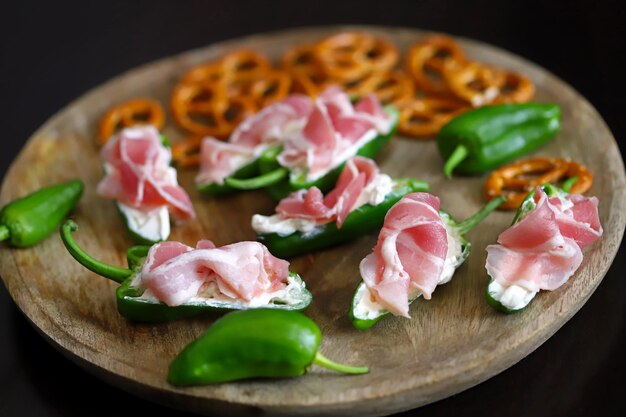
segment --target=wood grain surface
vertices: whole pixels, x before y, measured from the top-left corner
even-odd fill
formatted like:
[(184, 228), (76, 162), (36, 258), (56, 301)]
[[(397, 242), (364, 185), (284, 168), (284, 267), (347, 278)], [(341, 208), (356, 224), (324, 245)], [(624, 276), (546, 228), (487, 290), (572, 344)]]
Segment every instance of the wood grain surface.
[[(458, 39), (470, 58), (527, 73), (537, 86), (536, 101), (559, 103), (563, 110), (562, 133), (536, 154), (571, 158), (587, 165), (596, 177), (589, 194), (599, 197), (604, 237), (586, 250), (584, 260), (575, 277), (555, 292), (542, 292), (525, 311), (507, 317), (490, 308), (484, 300), (486, 247), (511, 223), (512, 212), (496, 212), (469, 234), (474, 251), (450, 283), (437, 288), (431, 301), (417, 300), (410, 308), (411, 320), (388, 317), (367, 333), (352, 328), (347, 313), (352, 294), (359, 281), (358, 263), (375, 245), (376, 232), (349, 244), (292, 260), (292, 269), (300, 273), (315, 297), (306, 313), (320, 325), (324, 336), (321, 352), (339, 362), (370, 365), (371, 373), (361, 376), (344, 376), (314, 367), (306, 376), (294, 379), (252, 381), (179, 389), (166, 384), (168, 362), (185, 346), (209, 326), (217, 316), (153, 325), (129, 323), (116, 312), (115, 284), (90, 272), (72, 260), (56, 234), (30, 250), (0, 248), (0, 274), (13, 299), (38, 330), (59, 350), (97, 376), (137, 395), (179, 408), (207, 414), (336, 415), (382, 415), (417, 407), (471, 387), (511, 366), (538, 347), (576, 313), (600, 283), (615, 256), (624, 231), (626, 203), (624, 166), (611, 132), (591, 105), (569, 86), (540, 67), (497, 48), (469, 40)], [(257, 48), (275, 59), (290, 46), (350, 27), (300, 29), (261, 35), (225, 42), (152, 63), (123, 74), (79, 98), (50, 119), (32, 137), (12, 165), (2, 185), (1, 204), (46, 185), (77, 177), (85, 181), (86, 191), (73, 217), (82, 228), (75, 238), (89, 252), (110, 263), (124, 265), (124, 252), (131, 244), (112, 202), (97, 198), (94, 188), (102, 176), (96, 137), (98, 119), (108, 107), (120, 101), (139, 96), (151, 96), (166, 104), (170, 91), (184, 70), (241, 46)], [(470, 215), (483, 204), (481, 193), (482, 177), (443, 179), (442, 164), (434, 143), (396, 137), (377, 159), (383, 170), (393, 176), (417, 177), (431, 183), (431, 192), (441, 197), (442, 207), (459, 219)], [(262, 192), (249, 192), (218, 199), (203, 197), (194, 191), (194, 172), (179, 172), (180, 182), (189, 192), (199, 219), (173, 229), (170, 239), (192, 244), (205, 237), (220, 245), (255, 238), (249, 224), (253, 213), (273, 213), (274, 202)], [(391, 39), (403, 50), (426, 34), (416, 30), (374, 27), (355, 27)], [(164, 131), (173, 141), (184, 135), (170, 121)]]

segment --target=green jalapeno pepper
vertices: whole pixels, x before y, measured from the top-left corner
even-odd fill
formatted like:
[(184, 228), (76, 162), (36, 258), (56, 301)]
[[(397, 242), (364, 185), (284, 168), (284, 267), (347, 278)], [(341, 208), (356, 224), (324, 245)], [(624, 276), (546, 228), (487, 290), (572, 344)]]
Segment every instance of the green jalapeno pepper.
[(22, 248), (31, 246), (36, 244), (51, 234), (74, 207), (83, 193), (84, 186), (81, 180), (71, 180), (71, 181), (42, 188), (26, 196), (13, 201), (4, 206), (0, 212), (0, 241), (7, 240), (10, 245)]
[[(528, 291), (520, 287), (519, 290), (524, 292), (523, 297), (523, 306), (514, 309), (506, 307), (501, 301), (503, 293), (501, 286), (489, 276), (485, 292), (485, 297), (489, 305), (497, 310), (506, 314), (511, 314), (520, 311), (528, 306), (538, 292)], [(540, 186), (548, 197), (558, 197), (565, 196), (577, 180), (574, 176), (563, 183), (562, 188), (557, 187), (551, 184), (547, 184)], [(536, 204), (534, 201), (535, 189), (525, 197), (517, 211), (512, 222), (512, 225), (517, 223), (523, 219), (526, 215), (536, 208)]]
[(444, 172), (447, 177), (451, 177), (453, 171), (468, 175), (484, 173), (512, 160), (529, 153), (543, 145), (556, 136), (560, 129), (560, 106), (553, 104), (525, 103), (527, 104), (507, 104), (487, 106), (463, 113), (442, 127), (437, 137), (437, 145), (441, 155), (445, 161)]
[[(440, 209), (440, 215), (442, 220), (446, 226), (447, 231), (451, 238), (456, 239), (460, 244), (461, 250), (460, 254), (456, 257), (453, 268), (458, 269), (465, 261), (468, 257), (471, 251), (471, 244), (464, 236), (505, 201), (505, 197), (499, 197), (486, 204), (483, 208), (473, 215), (461, 222), (456, 221), (446, 212)], [(369, 296), (369, 292), (364, 282), (361, 282), (354, 294), (350, 307), (349, 316), (354, 327), (360, 330), (368, 330), (383, 318), (390, 314), (386, 309), (380, 308), (376, 310), (364, 311), (358, 307), (363, 301), (365, 297)], [(408, 301), (411, 303), (418, 297)], [(439, 283), (442, 284), (449, 281)]]
[(346, 242), (364, 234), (382, 227), (387, 211), (405, 195), (417, 191), (425, 191), (429, 188), (427, 183), (416, 179), (407, 178), (396, 180), (396, 185), (380, 204), (376, 205), (366, 204), (351, 212), (346, 218), (341, 228), (337, 228), (336, 222), (319, 225), (313, 231), (305, 233), (298, 231), (287, 236), (282, 236), (276, 233), (262, 234), (257, 234), (257, 240), (266, 245), (272, 254), (284, 258), (289, 258), (313, 251), (337, 245)]
[[(246, 189), (245, 186), (241, 186), (239, 182), (258, 176), (260, 173), (259, 167), (260, 161), (264, 157), (265, 153), (237, 170), (231, 175), (225, 178), (223, 184), (212, 183), (200, 184), (197, 185), (197, 190), (204, 194), (216, 196), (227, 195), (235, 191)], [(266, 151), (266, 153), (271, 154), (273, 153), (275, 148), (271, 148)], [(261, 185), (252, 188), (261, 188)], [(238, 186), (236, 187), (232, 186), (231, 184)]]
[[(292, 192), (301, 189), (306, 189), (316, 186), (323, 192), (330, 190), (335, 184), (345, 164), (345, 161), (320, 178), (314, 181), (307, 181), (305, 174), (296, 175), (280, 165), (277, 159), (283, 147), (277, 147), (266, 152), (259, 160), (259, 168), (261, 175), (257, 177), (244, 179), (230, 178), (224, 181), (228, 186), (239, 189), (250, 189), (265, 188), (271, 196), (277, 200), (284, 198)], [(398, 122), (398, 110), (392, 106), (385, 106), (384, 110), (392, 120), (391, 127), (388, 133), (378, 135), (357, 150), (356, 155), (373, 158), (379, 153), (382, 148), (393, 136), (396, 130)]]
[[(152, 322), (159, 322), (179, 319), (198, 315), (208, 312), (216, 312), (232, 310), (241, 310), (250, 308), (244, 301), (211, 299), (191, 302), (177, 306), (169, 306), (151, 297), (143, 297), (145, 289), (142, 285), (138, 275), (150, 248), (146, 246), (134, 246), (128, 249), (127, 256), (129, 268), (122, 268), (104, 263), (92, 257), (79, 247), (72, 236), (72, 232), (77, 231), (78, 227), (73, 221), (69, 220), (61, 227), (61, 237), (68, 251), (78, 262), (91, 271), (106, 278), (121, 284), (116, 291), (117, 306), (120, 314), (133, 321)], [(272, 299), (265, 308), (289, 310), (300, 310), (306, 308), (312, 300), (312, 295), (306, 288), (304, 283), (298, 274), (290, 272), (289, 280), (295, 285), (283, 299)]]
[(340, 372), (351, 374), (362, 374), (368, 372), (368, 368), (344, 365), (329, 360), (318, 351), (321, 341), (321, 331), (314, 321), (299, 312), (264, 309), (257, 309), (230, 313), (217, 320), (208, 330), (182, 350), (169, 366), (168, 381), (173, 385), (182, 386), (219, 383), (255, 377), (293, 377), (305, 374), (308, 367), (314, 364)]

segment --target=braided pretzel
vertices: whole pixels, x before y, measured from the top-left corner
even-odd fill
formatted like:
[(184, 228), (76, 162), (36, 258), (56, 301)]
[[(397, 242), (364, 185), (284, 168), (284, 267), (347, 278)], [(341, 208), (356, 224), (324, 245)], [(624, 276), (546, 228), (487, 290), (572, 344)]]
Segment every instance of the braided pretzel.
[(253, 100), (257, 103), (259, 108), (263, 107), (283, 99), (288, 95), (291, 88), (292, 81), (291, 78), (287, 72), (278, 70), (272, 70), (265, 73), (263, 77), (255, 81), (251, 84), (249, 94)]
[(236, 78), (243, 79), (257, 79), (262, 74), (272, 69), (272, 66), (268, 58), (256, 51), (252, 50), (240, 50), (231, 52), (224, 56), (219, 62), (224, 73)]
[(164, 127), (165, 118), (163, 109), (159, 102), (149, 98), (138, 98), (119, 103), (107, 111), (102, 118), (99, 125), (99, 143), (102, 145), (107, 142), (109, 138), (120, 130), (132, 126), (150, 124), (160, 130)]
[(430, 93), (437, 94), (448, 93), (449, 89), (443, 75), (443, 69), (446, 62), (461, 62), (465, 59), (462, 50), (452, 38), (442, 35), (433, 35), (423, 39), (411, 47), (407, 55), (406, 64), (406, 72), (413, 77), (419, 87)]
[(446, 98), (440, 98), (432, 97), (428, 98), (414, 99), (407, 104), (401, 106), (398, 130), (401, 134), (412, 137), (423, 138), (427, 138), (434, 137), (445, 124), (454, 117), (467, 108), (467, 106), (457, 100)]
[(592, 181), (591, 173), (583, 166), (575, 162), (556, 158), (535, 157), (506, 165), (492, 172), (487, 179), (483, 188), (485, 199), (490, 200), (504, 194), (507, 200), (498, 208), (508, 210), (515, 210), (519, 207), (528, 193), (537, 186), (548, 183), (556, 183), (565, 178), (577, 177), (577, 181), (570, 191), (574, 193), (581, 193), (586, 191), (591, 187)]
[(534, 86), (532, 82), (529, 78), (521, 74), (513, 72), (506, 72), (504, 76), (504, 82), (500, 89), (500, 93), (494, 101), (494, 104), (505, 103), (524, 103), (530, 101), (534, 94)]
[(202, 83), (198, 84), (179, 84), (172, 93), (170, 103), (173, 118), (182, 128), (194, 134), (213, 136), (217, 138), (226, 138), (244, 118), (254, 113), (256, 107), (253, 101), (244, 97), (227, 97), (220, 84), (214, 83)]
[(450, 62), (444, 65), (444, 77), (451, 91), (458, 97), (472, 104), (472, 106), (477, 107), (493, 102), (500, 93), (501, 88), (505, 82), (505, 75), (501, 70), (475, 62), (467, 62), (463, 63), (455, 62)]
[(224, 71), (222, 67), (219, 63), (208, 63), (210, 64), (205, 64), (194, 67), (187, 71), (183, 76), (180, 81), (180, 83), (187, 84), (191, 84), (209, 82), (217, 82), (221, 81), (224, 76)]
[(335, 80), (347, 81), (360, 79), (368, 75), (373, 71), (384, 72), (394, 67), (398, 59), (398, 51), (392, 44), (381, 39), (377, 39), (370, 35), (359, 33), (339, 33), (323, 40), (315, 46), (315, 56), (320, 63), (326, 75)]
[(172, 160), (178, 167), (185, 168), (194, 167), (200, 164), (200, 157), (199, 152), (202, 139), (202, 136), (191, 136), (173, 144), (171, 148), (172, 156)]

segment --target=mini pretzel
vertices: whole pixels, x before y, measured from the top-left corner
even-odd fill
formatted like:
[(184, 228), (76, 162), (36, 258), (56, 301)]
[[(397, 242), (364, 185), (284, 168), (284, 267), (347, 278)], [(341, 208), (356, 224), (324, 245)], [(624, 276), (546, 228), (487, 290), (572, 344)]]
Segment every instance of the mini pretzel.
[(158, 101), (148, 98), (138, 98), (119, 103), (107, 111), (102, 118), (99, 125), (99, 142), (101, 145), (107, 142), (109, 138), (120, 130), (132, 126), (149, 124), (154, 126), (160, 131), (163, 127), (165, 119), (163, 108)]
[(446, 62), (461, 62), (465, 59), (462, 50), (452, 38), (442, 35), (434, 35), (423, 39), (412, 47), (407, 54), (406, 65), (406, 72), (413, 77), (419, 87), (430, 93), (440, 94), (450, 92), (443, 74), (443, 69)]
[(205, 64), (194, 67), (187, 71), (183, 76), (179, 83), (190, 84), (209, 82), (218, 82), (222, 79), (224, 75), (224, 71), (222, 67), (219, 63), (208, 63), (210, 64)]
[(574, 193), (581, 193), (588, 190), (592, 183), (592, 177), (589, 171), (583, 166), (575, 162), (554, 158), (535, 157), (506, 165), (492, 172), (487, 179), (483, 188), (485, 198), (489, 200), (504, 194), (508, 199), (498, 208), (508, 210), (515, 210), (519, 207), (528, 193), (537, 186), (548, 183), (556, 183), (565, 178), (578, 177), (577, 181), (570, 191)]
[(184, 129), (194, 134), (213, 136), (217, 138), (226, 138), (243, 119), (253, 113), (256, 109), (254, 102), (248, 98), (242, 97), (227, 97), (220, 84), (212, 83), (203, 83), (199, 84), (180, 84), (174, 89), (170, 101), (170, 106), (174, 120)]
[(249, 94), (259, 107), (260, 108), (283, 99), (289, 94), (291, 88), (292, 80), (287, 72), (276, 70), (272, 70), (265, 73), (263, 77), (253, 82), (250, 88)]
[(271, 70), (272, 66), (269, 60), (263, 55), (253, 50), (239, 50), (227, 54), (219, 61), (221, 67), (225, 74), (240, 79), (257, 79), (259, 75)]
[(179, 141), (172, 145), (171, 149), (173, 162), (179, 167), (186, 168), (198, 166), (200, 162), (200, 157), (199, 152), (202, 139), (202, 136), (192, 136)]
[(475, 62), (464, 63), (454, 62), (449, 62), (444, 67), (444, 77), (449, 86), (450, 90), (458, 97), (472, 104), (472, 106), (477, 107), (492, 103), (499, 95), (502, 87), (505, 83), (505, 75), (501, 70)]
[(397, 49), (392, 44), (381, 39), (377, 39), (370, 35), (359, 33), (339, 33), (323, 40), (315, 46), (315, 56), (320, 63), (326, 75), (333, 79), (345, 81), (356, 80), (369, 75), (372, 71), (383, 72), (390, 70), (396, 63), (398, 59)]
[(500, 93), (493, 103), (524, 103), (530, 101), (534, 94), (534, 86), (531, 80), (525, 76), (521, 74), (513, 72), (506, 72), (504, 76), (504, 81), (500, 89)]
[(378, 79), (373, 89), (373, 91), (381, 101), (383, 104), (391, 104), (399, 106), (409, 102), (414, 97), (415, 91), (414, 85), (411, 79), (403, 72), (396, 71), (384, 74)]
[(293, 74), (303, 73), (310, 74), (313, 69), (320, 69), (319, 64), (316, 59), (314, 51), (315, 46), (311, 44), (300, 44), (286, 51), (281, 58), (281, 68), (286, 71)]
[(418, 138), (427, 138), (434, 137), (445, 124), (454, 117), (467, 108), (467, 106), (457, 100), (446, 98), (438, 98), (432, 97), (428, 98), (414, 99), (407, 104), (400, 107), (400, 116), (398, 130), (402, 135)]

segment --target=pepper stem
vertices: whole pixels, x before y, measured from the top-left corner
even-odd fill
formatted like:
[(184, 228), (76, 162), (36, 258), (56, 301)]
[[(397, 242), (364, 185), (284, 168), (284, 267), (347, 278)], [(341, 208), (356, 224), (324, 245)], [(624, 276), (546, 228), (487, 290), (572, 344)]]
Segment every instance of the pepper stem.
[(457, 146), (449, 157), (446, 161), (444, 165), (444, 172), (445, 176), (449, 179), (452, 177), (452, 173), (455, 168), (468, 156), (469, 152), (468, 148), (463, 145), (457, 145)]
[(9, 238), (10, 236), (10, 232), (7, 226), (3, 225), (0, 225), (0, 241), (3, 241)]
[(92, 257), (80, 248), (71, 234), (79, 229), (75, 222), (71, 220), (67, 220), (63, 225), (61, 229), (61, 237), (65, 246), (71, 255), (81, 264), (91, 271), (106, 278), (110, 279), (116, 282), (121, 283), (134, 273), (130, 269), (122, 268), (107, 264)]
[(502, 195), (490, 201), (480, 210), (470, 217), (461, 222), (457, 224), (457, 229), (461, 235), (463, 235), (470, 231), (492, 212), (500, 206), (507, 199)]
[(563, 182), (561, 189), (567, 193), (568, 193), (578, 180), (578, 177), (575, 176), (570, 178)]
[(241, 179), (230, 177), (224, 179), (225, 184), (233, 188), (241, 190), (249, 190), (263, 188), (275, 184), (287, 176), (288, 172), (286, 168), (281, 167), (267, 173), (256, 177), (245, 179)]
[(313, 362), (314, 364), (339, 372), (350, 374), (364, 374), (369, 372), (369, 368), (360, 366), (351, 366), (338, 363), (331, 360), (327, 358), (319, 352), (317, 352)]

